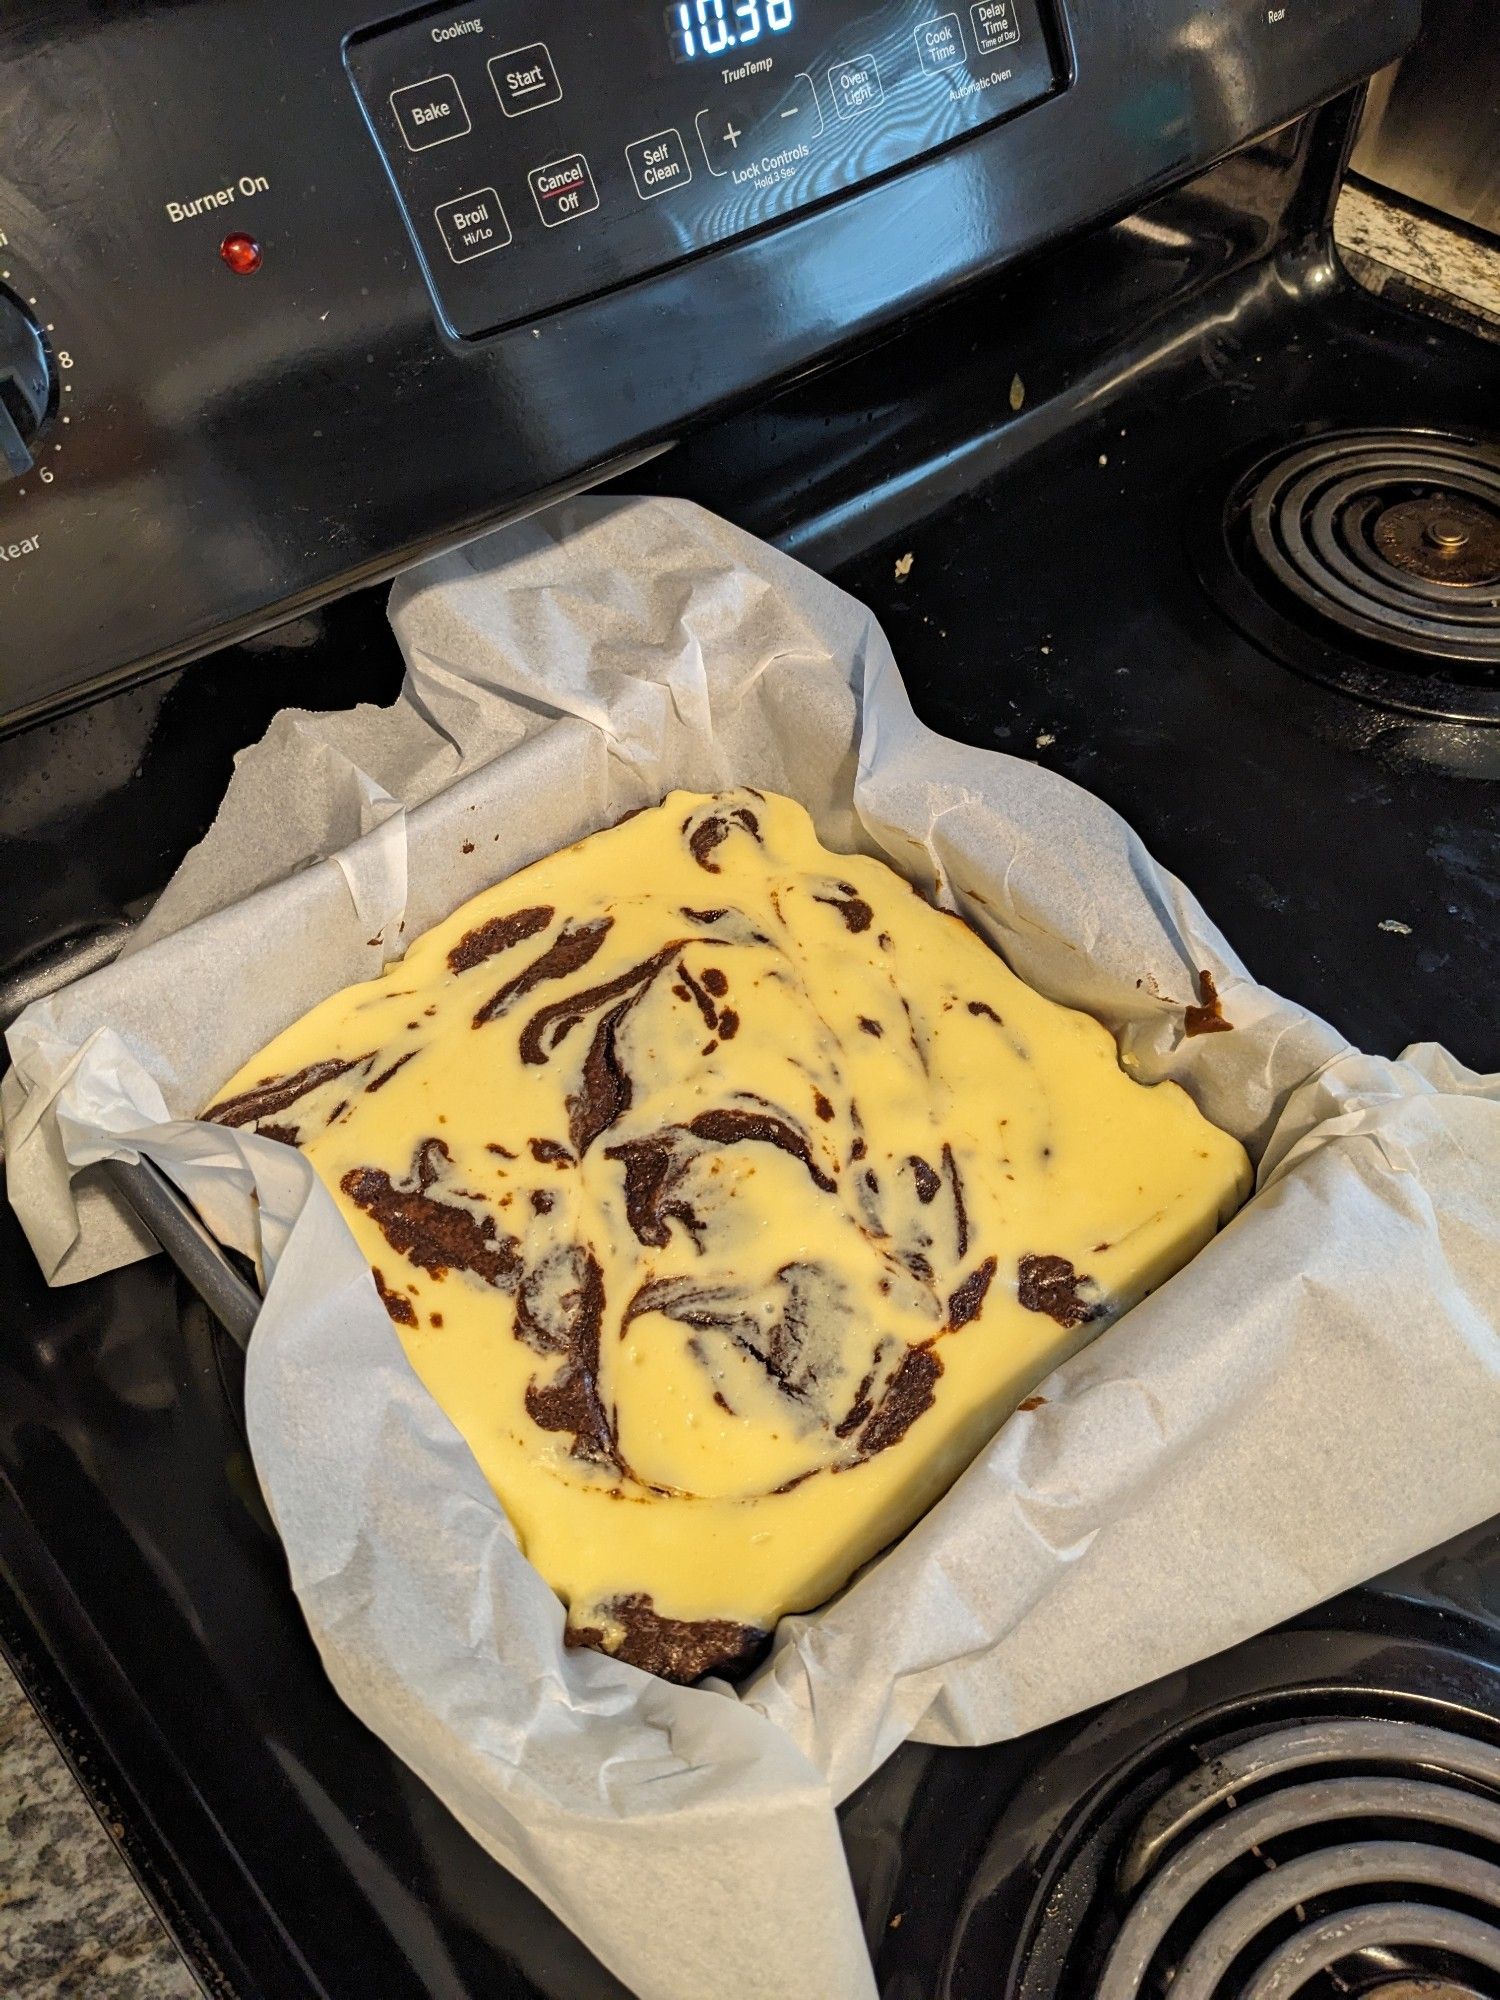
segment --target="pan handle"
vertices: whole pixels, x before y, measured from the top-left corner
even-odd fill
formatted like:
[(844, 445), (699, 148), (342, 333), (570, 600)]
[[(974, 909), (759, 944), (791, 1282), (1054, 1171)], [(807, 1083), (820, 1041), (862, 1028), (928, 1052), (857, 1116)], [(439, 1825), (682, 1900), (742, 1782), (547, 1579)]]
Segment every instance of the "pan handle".
[(113, 1159), (104, 1163), (105, 1172), (114, 1189), (153, 1236), (241, 1350), (246, 1349), (261, 1302), (258, 1292), (237, 1273), (221, 1245), (212, 1237), (184, 1196), (151, 1162), (143, 1158), (133, 1164)]

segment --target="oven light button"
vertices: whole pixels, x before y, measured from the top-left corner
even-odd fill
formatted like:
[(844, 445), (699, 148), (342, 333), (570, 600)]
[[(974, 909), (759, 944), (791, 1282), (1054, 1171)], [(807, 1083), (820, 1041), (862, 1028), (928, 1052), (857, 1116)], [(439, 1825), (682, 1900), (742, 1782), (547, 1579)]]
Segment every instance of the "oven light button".
[(833, 101), (840, 117), (846, 120), (857, 117), (881, 104), (884, 96), (883, 87), (873, 54), (863, 54), (831, 67), (828, 71), (828, 82)]

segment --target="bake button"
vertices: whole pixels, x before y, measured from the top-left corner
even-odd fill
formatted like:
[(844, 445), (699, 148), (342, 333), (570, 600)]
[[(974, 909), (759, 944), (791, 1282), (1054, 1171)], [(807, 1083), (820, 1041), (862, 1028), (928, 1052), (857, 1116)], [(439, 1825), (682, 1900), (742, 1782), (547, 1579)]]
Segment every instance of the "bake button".
[(626, 155), (640, 198), (649, 200), (691, 180), (692, 170), (679, 132), (674, 127), (626, 146)]
[(563, 93), (553, 60), (545, 43), (535, 42), (490, 59), (487, 66), (502, 109), (507, 117), (517, 117), (537, 108), (559, 102)]
[(512, 233), (496, 190), (486, 187), (438, 205), (434, 212), (451, 260), (457, 264), (469, 261), (510, 245)]
[(531, 170), (528, 180), (543, 224), (551, 228), (598, 209), (599, 199), (586, 157), (580, 153), (566, 157)]
[(831, 67), (828, 71), (828, 81), (834, 103), (841, 118), (854, 118), (883, 102), (883, 88), (874, 57), (866, 54)]
[(1012, 0), (978, 0), (970, 9), (973, 34), (978, 51), (983, 55), (992, 54), (1019, 41), (1020, 31)]
[(966, 53), (958, 14), (950, 12), (941, 16), (921, 22), (913, 32), (923, 69), (938, 71), (962, 62)]
[(472, 128), (464, 102), (452, 75), (444, 73), (390, 92), (390, 103), (407, 149), (416, 152), (468, 134)]

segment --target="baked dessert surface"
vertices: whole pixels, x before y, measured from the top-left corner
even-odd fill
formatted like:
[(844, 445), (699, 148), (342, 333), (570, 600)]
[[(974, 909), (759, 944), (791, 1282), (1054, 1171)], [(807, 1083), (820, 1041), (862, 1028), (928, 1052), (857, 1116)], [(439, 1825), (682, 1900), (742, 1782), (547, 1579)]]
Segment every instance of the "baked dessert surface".
[(884, 863), (824, 850), (801, 806), (750, 791), (674, 795), (490, 888), (414, 942), (399, 965), (325, 1000), (246, 1065), (204, 1115), (300, 1146), (342, 1207), (417, 1374), (466, 1439), (534, 1564), (568, 1606), (568, 1636), (679, 1680), (747, 1665), (781, 1614), (818, 1605), (934, 1502), (1030, 1388), (1068, 1353), (1189, 1259), (1249, 1191), (1247, 1157), (1171, 1083), (1145, 1089), (1124, 1075), (1104, 1027), (1033, 992), (957, 918), (933, 909)]

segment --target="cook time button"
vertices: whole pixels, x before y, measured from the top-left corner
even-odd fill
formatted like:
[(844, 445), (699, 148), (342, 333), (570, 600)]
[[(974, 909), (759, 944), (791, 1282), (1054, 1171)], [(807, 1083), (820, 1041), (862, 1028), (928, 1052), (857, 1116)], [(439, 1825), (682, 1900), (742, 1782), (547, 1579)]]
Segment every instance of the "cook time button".
[(390, 92), (390, 103), (406, 146), (414, 153), (468, 134), (472, 128), (464, 102), (452, 74), (443, 73)]
[(640, 197), (644, 202), (692, 180), (692, 170), (679, 132), (674, 127), (626, 146), (626, 156)]
[(964, 62), (965, 50), (961, 25), (957, 14), (951, 12), (919, 24), (913, 33), (923, 69), (939, 70)]
[(454, 263), (467, 262), (509, 245), (512, 234), (497, 192), (490, 186), (437, 205), (434, 213), (450, 257)]
[(579, 152), (531, 170), (528, 179), (543, 225), (554, 227), (596, 210), (600, 203), (586, 156)]

